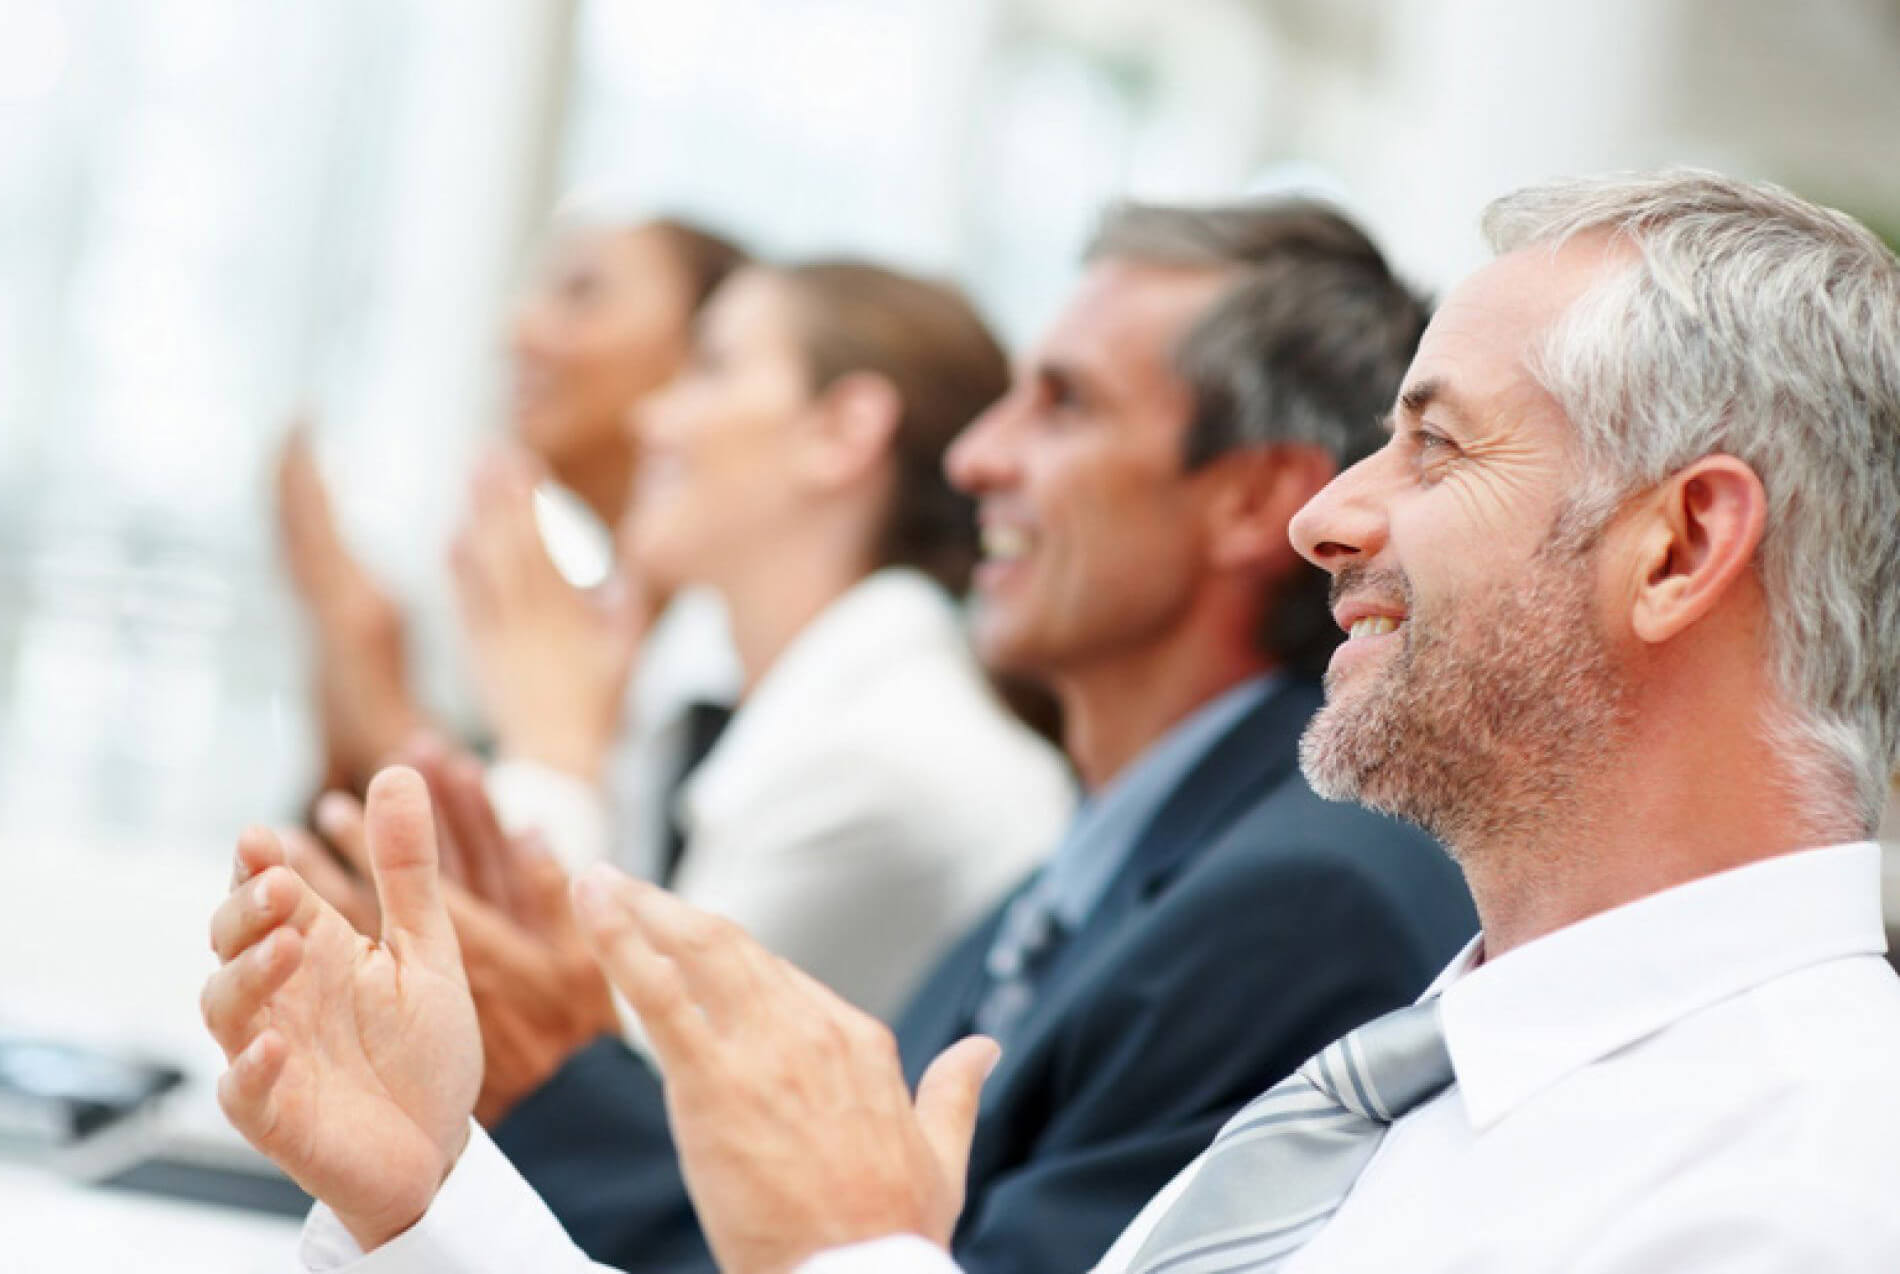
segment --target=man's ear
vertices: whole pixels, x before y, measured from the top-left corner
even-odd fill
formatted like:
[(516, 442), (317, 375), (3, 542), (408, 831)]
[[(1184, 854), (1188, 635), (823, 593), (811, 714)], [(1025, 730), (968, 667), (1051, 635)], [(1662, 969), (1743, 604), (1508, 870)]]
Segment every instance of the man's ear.
[(796, 460), (801, 476), (827, 488), (845, 485), (878, 466), (889, 452), (903, 413), (902, 397), (894, 384), (881, 374), (859, 371), (840, 376), (824, 389), (811, 405), (801, 426), (802, 436)]
[(1758, 476), (1746, 463), (1729, 455), (1710, 455), (1684, 467), (1659, 486), (1648, 505), (1647, 521), (1638, 534), (1632, 579), (1634, 598), (1631, 613), (1632, 630), (1640, 640), (1652, 643), (1666, 642), (1702, 619), (1722, 601), (1751, 569), (1765, 529), (1767, 498)]
[(1336, 460), (1325, 448), (1304, 443), (1239, 448), (1212, 461), (1206, 476), (1212, 486), (1208, 509), (1209, 544), (1213, 566), (1223, 570), (1278, 571), (1290, 566), (1297, 557), (1289, 538), (1290, 519), (1339, 472)]

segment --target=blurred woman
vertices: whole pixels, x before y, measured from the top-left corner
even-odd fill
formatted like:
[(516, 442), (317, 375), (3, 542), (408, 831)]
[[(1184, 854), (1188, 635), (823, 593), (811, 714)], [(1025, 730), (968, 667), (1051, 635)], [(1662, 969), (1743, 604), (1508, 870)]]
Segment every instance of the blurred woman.
[[(965, 641), (956, 602), (978, 557), (973, 509), (941, 472), (946, 445), (1007, 386), (1004, 354), (956, 291), (865, 264), (835, 262), (737, 271), (708, 304), (683, 373), (636, 410), (633, 431), (642, 461), (622, 540), (624, 554), (645, 577), (712, 588), (724, 601), (745, 684), (735, 716), (675, 797), (681, 855), (665, 876), (683, 896), (729, 917), (864, 1008), (890, 1013), (931, 958), (1056, 843), (1069, 817), (1073, 792), (1063, 760), (1001, 704)], [(577, 687), (611, 662), (576, 641), (568, 658), (539, 661), (537, 704), (571, 704), (567, 728), (546, 713), (547, 756), (514, 758), (574, 780), (573, 801), (604, 806), (603, 729), (584, 707), (601, 696), (547, 686), (558, 668)], [(466, 541), (456, 559), (472, 631), (543, 628), (549, 600), (529, 601), (517, 577), (525, 562), (491, 536)], [(476, 523), (503, 528), (532, 476), (502, 463), (482, 477), (496, 514)], [(555, 851), (570, 861), (602, 855), (557, 833)]]
[[(611, 527), (620, 520), (637, 465), (637, 451), (623, 424), (630, 405), (677, 372), (689, 347), (691, 323), (707, 298), (744, 257), (725, 239), (680, 221), (659, 220), (629, 228), (574, 227), (559, 235), (542, 271), (517, 311), (511, 343), (514, 386), (512, 423), (515, 439), (540, 458), (548, 473)], [(342, 543), (309, 443), (299, 432), (287, 446), (279, 472), (279, 510), (293, 583), (314, 627), (317, 692), (325, 761), (324, 786), (356, 790), (424, 721), (406, 666), (404, 621), (400, 610)]]

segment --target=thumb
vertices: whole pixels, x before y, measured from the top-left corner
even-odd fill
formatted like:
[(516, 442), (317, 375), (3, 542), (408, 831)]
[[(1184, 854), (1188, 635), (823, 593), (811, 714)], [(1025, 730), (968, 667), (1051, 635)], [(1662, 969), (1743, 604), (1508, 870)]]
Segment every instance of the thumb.
[(971, 1035), (946, 1050), (933, 1061), (919, 1082), (915, 1104), (918, 1122), (946, 1178), (960, 1196), (967, 1173), (969, 1153), (978, 1112), (981, 1088), (1000, 1057), (1001, 1049), (994, 1039)]
[(459, 964), (453, 926), (445, 906), (439, 874), (436, 830), (427, 787), (417, 771), (399, 765), (382, 769), (370, 783), (366, 797), (365, 824), (368, 855), (380, 903), (385, 943), (403, 935), (438, 953), (447, 951)]

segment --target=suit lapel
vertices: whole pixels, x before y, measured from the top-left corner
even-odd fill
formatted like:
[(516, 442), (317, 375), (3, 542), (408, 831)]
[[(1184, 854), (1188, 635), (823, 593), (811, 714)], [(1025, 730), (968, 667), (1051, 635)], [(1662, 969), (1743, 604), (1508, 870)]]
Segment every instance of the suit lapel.
[(1108, 893), (1119, 902), (1150, 895), (1216, 837), (1222, 828), (1297, 770), (1299, 736), (1324, 697), (1311, 681), (1287, 681), (1271, 693), (1209, 749), (1154, 815), (1129, 861)]
[[(1064, 1018), (1059, 1006), (1086, 984), (1096, 955), (1124, 932), (1126, 919), (1164, 889), (1171, 878), (1216, 842), (1223, 829), (1296, 771), (1298, 737), (1322, 698), (1318, 687), (1306, 681), (1287, 681), (1244, 716), (1208, 750), (1150, 820), (1129, 859), (1083, 927), (1056, 953), (1038, 985), (1036, 1004), (1023, 1019), (982, 1094), (986, 1111), (1011, 1100), (1011, 1090), (1041, 1050), (1038, 1046)], [(975, 972), (982, 972), (979, 953)]]

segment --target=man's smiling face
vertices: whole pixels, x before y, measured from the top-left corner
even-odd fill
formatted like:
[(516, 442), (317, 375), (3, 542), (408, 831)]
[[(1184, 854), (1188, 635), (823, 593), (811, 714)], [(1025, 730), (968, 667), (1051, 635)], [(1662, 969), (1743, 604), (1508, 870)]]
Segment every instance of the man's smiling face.
[(949, 451), (947, 467), (952, 483), (977, 498), (986, 559), (976, 573), (978, 645), (990, 666), (1040, 676), (1055, 676), (1163, 640), (1184, 621), (1209, 570), (1202, 526), (1209, 482), (1184, 462), (1193, 395), (1173, 367), (1173, 353), (1181, 338), (1230, 281), (1217, 271), (1105, 261), (1092, 265), (1069, 304), (1020, 369), (1008, 394), (970, 425)]
[(1580, 240), (1554, 256), (1546, 250), (1513, 254), (1480, 271), (1452, 294), (1426, 332), (1393, 414), (1387, 446), (1335, 480), (1293, 522), (1295, 546), (1334, 576), (1335, 617), (1351, 637), (1337, 652), (1327, 677), (1328, 703), (1303, 742), (1302, 761), (1317, 790), (1336, 799), (1356, 799), (1425, 825), (1456, 848), (1507, 830), (1517, 820), (1555, 815), (1617, 720), (1620, 692), (1596, 569), (1599, 526), (1571, 504), (1577, 481), (1570, 424), (1530, 371), (1531, 352), (1572, 301), (1607, 270), (1602, 244)]

